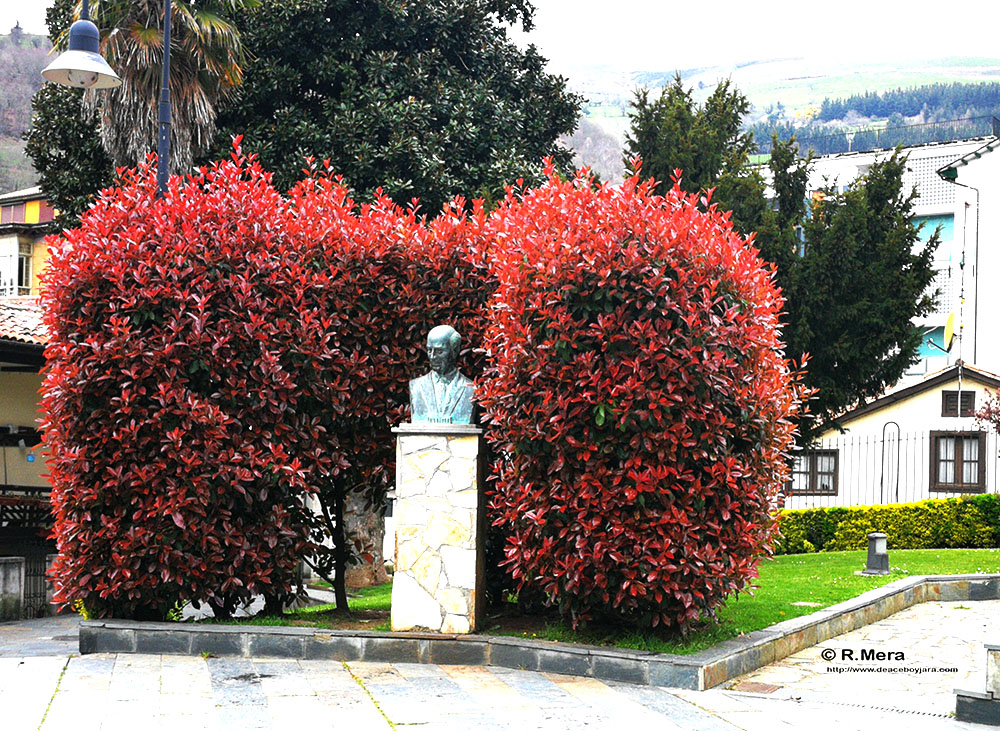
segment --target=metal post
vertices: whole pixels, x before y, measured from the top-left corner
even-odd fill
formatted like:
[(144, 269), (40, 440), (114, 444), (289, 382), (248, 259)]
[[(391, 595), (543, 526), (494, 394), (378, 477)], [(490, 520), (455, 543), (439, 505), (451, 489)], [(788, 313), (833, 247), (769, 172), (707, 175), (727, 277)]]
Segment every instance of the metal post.
[(169, 92), (170, 38), (171, 16), (171, 0), (164, 0), (163, 61), (161, 88), (158, 116), (159, 129), (158, 133), (157, 190), (157, 197), (164, 197), (167, 191), (169, 173), (169, 158), (171, 106)]
[(886, 534), (878, 532), (868, 533), (868, 550), (866, 567), (861, 573), (864, 575), (885, 575), (889, 574), (889, 559), (887, 551), (887, 538)]

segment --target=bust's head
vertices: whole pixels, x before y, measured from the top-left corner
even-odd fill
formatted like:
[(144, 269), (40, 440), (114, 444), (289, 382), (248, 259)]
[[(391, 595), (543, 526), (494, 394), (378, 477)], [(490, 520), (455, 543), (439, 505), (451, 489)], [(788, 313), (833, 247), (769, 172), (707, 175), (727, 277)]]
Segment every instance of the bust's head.
[(427, 349), (431, 370), (441, 375), (448, 375), (455, 369), (461, 344), (461, 337), (455, 329), (447, 325), (435, 326), (429, 333), (427, 340)]

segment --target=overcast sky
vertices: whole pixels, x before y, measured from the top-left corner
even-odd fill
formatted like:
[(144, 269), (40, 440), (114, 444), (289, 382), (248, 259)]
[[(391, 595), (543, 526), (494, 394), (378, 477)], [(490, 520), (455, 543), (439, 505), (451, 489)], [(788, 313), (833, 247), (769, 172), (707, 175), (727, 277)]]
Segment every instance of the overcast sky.
[[(936, 57), (951, 55), (999, 57), (1000, 49), (996, 39), (996, 4), (991, 0), (962, 0), (957, 3), (936, 3), (923, 6), (910, 0), (838, 0), (834, 2), (775, 2), (771, 0), (564, 0), (536, 0), (535, 28), (527, 37), (550, 59), (552, 71), (567, 74), (582, 66), (608, 65), (623, 70), (672, 70), (705, 65), (722, 65), (760, 59), (796, 56), (857, 59)], [(44, 14), (48, 0), (0, 0), (0, 32), (7, 33), (17, 20), (31, 33), (45, 33)], [(513, 33), (519, 42), (525, 42), (523, 34)]]

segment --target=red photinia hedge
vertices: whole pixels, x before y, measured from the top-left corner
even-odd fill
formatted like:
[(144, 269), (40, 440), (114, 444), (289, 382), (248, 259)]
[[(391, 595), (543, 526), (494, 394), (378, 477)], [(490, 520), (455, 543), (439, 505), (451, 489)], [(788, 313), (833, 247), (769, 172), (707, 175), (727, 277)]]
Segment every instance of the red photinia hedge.
[(775, 526), (769, 510), (787, 469), (784, 454), (792, 442), (792, 422), (797, 406), (796, 381), (781, 353), (778, 330), (781, 297), (754, 250), (734, 234), (728, 221), (714, 210), (707, 213), (676, 187), (664, 198), (653, 196), (649, 185), (630, 178), (621, 189), (594, 188), (584, 177), (567, 183), (551, 177), (545, 186), (516, 197), (512, 192), (487, 223), (498, 287), (486, 340), (492, 361), (481, 383), (480, 396), (490, 421), (488, 436), (501, 453), (492, 503), (495, 523), (510, 527), (506, 559), (519, 583), (541, 589), (574, 623), (607, 614), (638, 623), (681, 627), (712, 614), (725, 597), (748, 586), (759, 558), (769, 552)]
[(478, 202), (467, 215), (463, 200), (454, 201), (429, 223), (413, 209), (404, 210), (382, 195), (370, 204), (357, 208), (340, 181), (319, 167), (290, 192), (288, 233), (314, 272), (309, 296), (327, 315), (325, 326), (341, 357), (326, 366), (323, 374), (329, 390), (329, 431), (336, 437), (348, 466), (330, 487), (336, 491), (356, 490), (365, 494), (373, 505), (381, 505), (386, 491), (395, 485), (395, 441), (390, 429), (407, 419), (409, 379), (428, 371), (425, 346), (427, 332), (437, 324), (450, 324), (464, 336), (460, 368), (473, 379), (482, 372), (483, 354), (479, 348), (485, 326), (485, 305), (493, 290), (482, 242), (483, 211)]
[(224, 613), (256, 593), (279, 599), (295, 591), (298, 559), (309, 537), (299, 508), (316, 475), (337, 471), (337, 450), (320, 449), (329, 443), (302, 382), (335, 358), (315, 325), (326, 315), (303, 307), (303, 290), (310, 272), (286, 237), (286, 206), (256, 162), (236, 154), (187, 181), (173, 180), (165, 199), (155, 198), (155, 171), (146, 165), (127, 175), (121, 187), (105, 192), (76, 229), (48, 241), (53, 253), (44, 284), (45, 323), (50, 333), (43, 397), (59, 555), (53, 572), (60, 602), (80, 601), (97, 616), (160, 617), (180, 600), (207, 601)]

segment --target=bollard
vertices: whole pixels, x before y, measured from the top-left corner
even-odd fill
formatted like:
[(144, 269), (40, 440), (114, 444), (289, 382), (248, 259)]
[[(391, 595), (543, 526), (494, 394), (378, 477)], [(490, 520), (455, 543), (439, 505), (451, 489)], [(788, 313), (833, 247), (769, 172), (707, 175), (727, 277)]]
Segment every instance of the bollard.
[(868, 550), (866, 568), (861, 573), (864, 575), (885, 575), (889, 574), (889, 559), (887, 551), (887, 537), (885, 533), (868, 533)]

